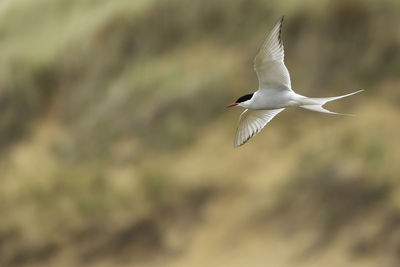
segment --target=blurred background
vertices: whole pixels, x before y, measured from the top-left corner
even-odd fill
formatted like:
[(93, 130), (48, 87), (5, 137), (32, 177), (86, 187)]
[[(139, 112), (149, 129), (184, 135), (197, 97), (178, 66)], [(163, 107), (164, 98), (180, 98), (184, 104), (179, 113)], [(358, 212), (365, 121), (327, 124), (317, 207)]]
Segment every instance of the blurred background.
[[(0, 5), (0, 266), (392, 266), (400, 266), (400, 29), (400, 2), (396, 0), (335, 1), (319, 0), (292, 1), (232, 0), (134, 0), (107, 1), (103, 0), (1, 0)], [(304, 95), (318, 97), (341, 95), (364, 88), (364, 93), (331, 103), (327, 107), (333, 111), (358, 114), (354, 117), (334, 116), (297, 109), (287, 109), (242, 148), (232, 148), (237, 120), (241, 110), (223, 108), (238, 97), (256, 90), (258, 85), (252, 64), (255, 54), (269, 32), (283, 14), (285, 18), (282, 36), (286, 51), (285, 62), (291, 74), (293, 90)]]

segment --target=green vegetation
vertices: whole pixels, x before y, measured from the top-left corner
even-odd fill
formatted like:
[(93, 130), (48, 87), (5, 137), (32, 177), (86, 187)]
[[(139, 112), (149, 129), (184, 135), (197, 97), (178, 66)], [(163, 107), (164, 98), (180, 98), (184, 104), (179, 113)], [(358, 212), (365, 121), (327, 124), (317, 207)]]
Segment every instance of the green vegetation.
[[(106, 0), (7, 0), (0, 5), (0, 266), (294, 266), (347, 266), (399, 266), (398, 250), (400, 225), (399, 172), (400, 148), (398, 120), (400, 113), (399, 2), (394, 0), (376, 1), (308, 1), (210, 0), (198, 1)], [(238, 110), (224, 110), (226, 104), (257, 87), (257, 81), (252, 69), (252, 60), (265, 35), (283, 13), (286, 17), (283, 33), (287, 65), (291, 73), (293, 88), (301, 94), (318, 97), (343, 94), (365, 88), (364, 94), (333, 103), (329, 109), (358, 114), (354, 118), (324, 115), (295, 109), (285, 111), (260, 134), (242, 148), (232, 149)]]

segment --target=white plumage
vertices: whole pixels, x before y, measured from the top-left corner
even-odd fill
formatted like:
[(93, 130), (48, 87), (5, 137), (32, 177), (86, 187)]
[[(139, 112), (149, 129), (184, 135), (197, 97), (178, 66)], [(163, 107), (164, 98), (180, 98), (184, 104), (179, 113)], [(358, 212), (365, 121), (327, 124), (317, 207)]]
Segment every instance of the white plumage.
[(292, 90), (291, 86), (290, 75), (284, 63), (284, 47), (281, 38), (281, 32), (284, 18), (282, 17), (269, 34), (260, 49), (254, 60), (254, 69), (257, 75), (259, 82), (259, 89), (254, 93), (243, 96), (234, 103), (227, 107), (240, 106), (246, 109), (240, 116), (234, 143), (235, 147), (241, 146), (245, 143), (252, 137), (261, 131), (263, 127), (275, 117), (279, 113), (287, 107), (293, 106), (297, 106), (314, 111), (333, 114), (340, 114), (326, 110), (322, 107), (325, 103), (361, 92), (362, 90), (345, 95), (333, 97), (317, 98), (311, 98), (297, 94)]

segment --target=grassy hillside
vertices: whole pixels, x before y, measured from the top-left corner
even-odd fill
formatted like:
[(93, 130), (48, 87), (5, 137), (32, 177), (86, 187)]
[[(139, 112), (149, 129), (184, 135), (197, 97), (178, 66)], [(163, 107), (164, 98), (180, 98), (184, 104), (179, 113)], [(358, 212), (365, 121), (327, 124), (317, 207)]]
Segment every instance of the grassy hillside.
[[(395, 1), (273, 1), (242, 0), (168, 1), (14, 0), (0, 3), (0, 266), (322, 266), (398, 266), (400, 202), (399, 196), (400, 148), (398, 120), (400, 113), (399, 73), (400, 69), (399, 2)], [(358, 114), (354, 117), (338, 117), (295, 109), (286, 110), (243, 148), (233, 149), (233, 138), (239, 110), (225, 110), (223, 106), (258, 87), (252, 68), (252, 60), (260, 44), (281, 15), (285, 15), (283, 34), (287, 67), (290, 71), (294, 91), (309, 96), (334, 96), (365, 88), (364, 93), (328, 105), (334, 111)]]

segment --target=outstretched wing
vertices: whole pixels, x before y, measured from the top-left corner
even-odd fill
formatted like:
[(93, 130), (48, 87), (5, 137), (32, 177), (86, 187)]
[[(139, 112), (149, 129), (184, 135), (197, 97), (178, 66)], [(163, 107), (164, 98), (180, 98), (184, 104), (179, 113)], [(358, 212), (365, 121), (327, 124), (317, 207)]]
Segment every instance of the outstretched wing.
[(264, 126), (269, 122), (280, 112), (284, 110), (284, 108), (279, 109), (269, 110), (250, 110), (246, 109), (240, 116), (236, 134), (235, 139), (234, 146), (237, 147), (242, 145), (248, 141), (252, 137), (259, 133)]
[(260, 50), (254, 60), (254, 69), (257, 74), (259, 82), (259, 89), (272, 89), (291, 90), (291, 84), (289, 72), (284, 64), (284, 49), (283, 44), (281, 38), (281, 32), (284, 16), (275, 26), (264, 42)]

